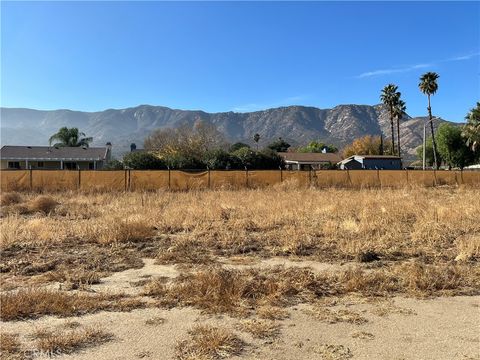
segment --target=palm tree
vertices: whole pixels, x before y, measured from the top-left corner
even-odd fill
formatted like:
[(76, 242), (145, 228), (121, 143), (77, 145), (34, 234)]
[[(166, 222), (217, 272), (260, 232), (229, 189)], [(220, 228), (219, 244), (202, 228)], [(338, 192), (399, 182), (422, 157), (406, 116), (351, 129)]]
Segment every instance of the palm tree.
[(398, 140), (397, 142), (398, 156), (402, 156), (401, 155), (400, 126), (400, 122), (406, 110), (406, 105), (404, 101), (399, 98), (394, 108), (394, 115), (396, 119), (397, 127), (397, 136)]
[(257, 133), (256, 133), (253, 138), (253, 139), (256, 143), (256, 148), (258, 152), (258, 143), (260, 139), (260, 135)]
[(397, 92), (398, 87), (393, 84), (387, 84), (382, 90), (380, 97), (380, 99), (387, 108), (389, 112), (391, 128), (391, 154), (395, 156), (395, 145), (394, 122), (394, 110), (400, 96), (400, 92)]
[(462, 131), (462, 135), (466, 140), (466, 145), (470, 147), (473, 152), (476, 152), (478, 146), (480, 146), (480, 102), (477, 102), (476, 108), (471, 109), (465, 118), (467, 122), (464, 126)]
[(85, 133), (79, 131), (78, 128), (73, 128), (61, 127), (59, 131), (51, 136), (49, 140), (49, 144), (52, 145), (52, 141), (53, 142), (57, 140), (60, 142), (54, 144), (55, 147), (88, 147), (89, 143), (93, 141), (93, 137), (85, 137)]
[(437, 156), (437, 149), (434, 132), (434, 128), (431, 108), (430, 97), (435, 94), (438, 89), (437, 79), (440, 78), (438, 74), (434, 72), (427, 72), (420, 77), (420, 82), (418, 86), (421, 92), (427, 95), (428, 99), (428, 107), (427, 107), (431, 132), (434, 160), (434, 167), (438, 169)]

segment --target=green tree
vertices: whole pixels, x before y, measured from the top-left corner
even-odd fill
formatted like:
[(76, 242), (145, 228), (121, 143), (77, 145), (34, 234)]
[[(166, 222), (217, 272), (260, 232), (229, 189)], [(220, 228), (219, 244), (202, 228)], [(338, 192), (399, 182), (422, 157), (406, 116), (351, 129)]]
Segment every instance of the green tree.
[(394, 108), (394, 112), (393, 112), (396, 119), (397, 129), (397, 136), (398, 140), (397, 142), (398, 156), (401, 156), (401, 146), (400, 125), (400, 121), (401, 121), (406, 110), (406, 105), (404, 101), (399, 98)]
[(395, 155), (395, 143), (394, 124), (395, 108), (397, 105), (401, 94), (397, 91), (398, 87), (393, 84), (388, 84), (383, 88), (381, 92), (380, 99), (387, 108), (389, 115), (390, 122), (391, 128), (391, 153)]
[(247, 144), (240, 142), (238, 142), (233, 144), (229, 147), (229, 151), (232, 152), (233, 152), (239, 149), (244, 147), (249, 148), (251, 147)]
[(247, 148), (242, 148), (231, 154), (237, 158), (241, 167), (245, 167), (248, 169), (277, 169), (283, 165), (283, 160), (275, 151), (268, 149), (261, 151), (255, 151), (251, 149)]
[(462, 135), (462, 131), (461, 127), (445, 123), (438, 128), (437, 133), (438, 152), (442, 158), (449, 167), (458, 167), (462, 168), (470, 164), (474, 160), (474, 155), (470, 148), (466, 144)]
[(165, 161), (159, 158), (155, 155), (148, 152), (140, 151), (138, 152), (131, 152), (124, 155), (123, 159), (123, 163), (127, 168), (139, 170), (167, 169), (167, 165)]
[(261, 137), (260, 136), (258, 133), (256, 133), (253, 138), (253, 139), (256, 144), (256, 148), (258, 151), (258, 143)]
[(309, 144), (303, 147), (298, 148), (297, 151), (303, 153), (322, 153), (325, 148), (327, 153), (334, 153), (338, 152), (338, 148), (336, 146), (332, 145), (328, 145), (322, 142), (318, 141), (311, 141)]
[[(433, 143), (432, 139), (433, 138), (429, 137), (426, 140), (426, 148), (425, 154), (426, 162), (427, 166), (433, 166), (434, 162)], [(423, 145), (419, 145), (416, 149), (417, 156), (419, 160), (423, 160)], [(442, 160), (441, 156), (437, 153), (437, 161), (441, 164)]]
[(280, 137), (279, 139), (271, 143), (267, 146), (267, 148), (277, 152), (286, 152), (290, 146), (290, 144), (285, 141)]
[(123, 163), (120, 161), (116, 159), (112, 159), (102, 168), (105, 170), (123, 170), (124, 168)]
[(52, 135), (49, 139), (49, 143), (51, 146), (54, 141), (59, 141), (53, 145), (56, 147), (88, 147), (89, 143), (93, 141), (93, 137), (86, 137), (85, 133), (80, 132), (78, 128), (73, 128), (61, 127), (58, 132)]
[(466, 145), (469, 146), (472, 151), (478, 156), (480, 156), (480, 102), (477, 102), (476, 107), (471, 109), (469, 113), (467, 114), (466, 118), (467, 122), (463, 128), (462, 135), (466, 141)]
[[(239, 158), (221, 149), (217, 149), (211, 151), (207, 153), (204, 160), (209, 169), (214, 170), (222, 170), (239, 169), (243, 168), (242, 163), (241, 165)], [(249, 149), (248, 145), (247, 147), (241, 147), (235, 151), (245, 148)]]
[(418, 86), (421, 92), (427, 95), (428, 99), (428, 108), (427, 106), (428, 113), (431, 132), (433, 151), (434, 165), (437, 169), (440, 163), (438, 158), (437, 160), (437, 146), (435, 138), (433, 120), (431, 108), (431, 95), (434, 95), (438, 89), (438, 85), (437, 81), (439, 77), (438, 73), (432, 72), (427, 72), (420, 77), (420, 82)]

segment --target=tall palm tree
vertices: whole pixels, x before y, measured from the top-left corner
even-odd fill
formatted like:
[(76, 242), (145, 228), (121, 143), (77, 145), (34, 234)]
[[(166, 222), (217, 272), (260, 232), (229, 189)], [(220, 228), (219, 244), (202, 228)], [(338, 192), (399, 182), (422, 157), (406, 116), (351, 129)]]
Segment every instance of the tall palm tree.
[(393, 84), (388, 84), (383, 88), (381, 92), (380, 99), (387, 108), (389, 112), (391, 129), (391, 154), (395, 156), (395, 144), (394, 123), (394, 110), (399, 98), (400, 94), (397, 90), (399, 88)]
[(434, 167), (438, 169), (437, 154), (437, 149), (434, 132), (433, 118), (432, 115), (430, 97), (435, 94), (438, 89), (437, 79), (440, 78), (438, 74), (434, 72), (427, 72), (420, 77), (420, 82), (418, 86), (421, 92), (427, 95), (428, 99), (428, 108), (427, 106), (432, 139), (432, 143), (434, 159)]
[(78, 128), (73, 128), (61, 127), (59, 131), (51, 136), (49, 140), (49, 144), (52, 145), (52, 141), (53, 142), (57, 140), (58, 142), (53, 145), (59, 147), (88, 147), (89, 143), (93, 141), (93, 137), (85, 137), (85, 133), (79, 131)]
[(477, 149), (480, 145), (480, 102), (477, 102), (476, 108), (471, 109), (465, 118), (467, 122), (464, 126), (462, 131), (462, 135), (466, 140), (466, 145), (470, 147), (473, 152), (475, 153)]
[(406, 106), (405, 102), (401, 99), (399, 98), (394, 108), (394, 115), (396, 119), (397, 129), (397, 136), (398, 140), (397, 142), (398, 156), (401, 156), (401, 144), (400, 137), (401, 139), (400, 132), (400, 122), (406, 110)]

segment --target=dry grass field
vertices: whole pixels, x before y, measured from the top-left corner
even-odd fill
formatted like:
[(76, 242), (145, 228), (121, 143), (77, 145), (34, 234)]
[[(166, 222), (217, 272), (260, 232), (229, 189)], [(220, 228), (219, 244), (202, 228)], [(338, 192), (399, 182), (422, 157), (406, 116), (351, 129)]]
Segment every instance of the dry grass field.
[(479, 329), (480, 315), (480, 190), (460, 187), (388, 189), (300, 189), (287, 182), (272, 188), (259, 190), (128, 193), (3, 193), (1, 197), (1, 290), (1, 359), (40, 359), (52, 357), (63, 359), (332, 359), (480, 359)]

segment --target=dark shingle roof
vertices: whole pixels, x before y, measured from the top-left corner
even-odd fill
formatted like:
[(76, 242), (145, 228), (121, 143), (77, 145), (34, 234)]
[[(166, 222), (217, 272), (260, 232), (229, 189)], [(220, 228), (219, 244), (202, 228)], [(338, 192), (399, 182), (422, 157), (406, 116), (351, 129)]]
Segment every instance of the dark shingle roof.
[(284, 152), (280, 152), (279, 155), (287, 161), (304, 162), (308, 163), (309, 162), (330, 162), (335, 163), (341, 160), (341, 158), (338, 154), (334, 153), (308, 153)]
[(79, 147), (59, 147), (37, 146), (13, 146), (5, 145), (0, 150), (0, 158), (3, 159), (22, 160), (26, 159), (31, 160), (104, 160), (108, 149), (104, 147), (91, 147), (87, 148)]

